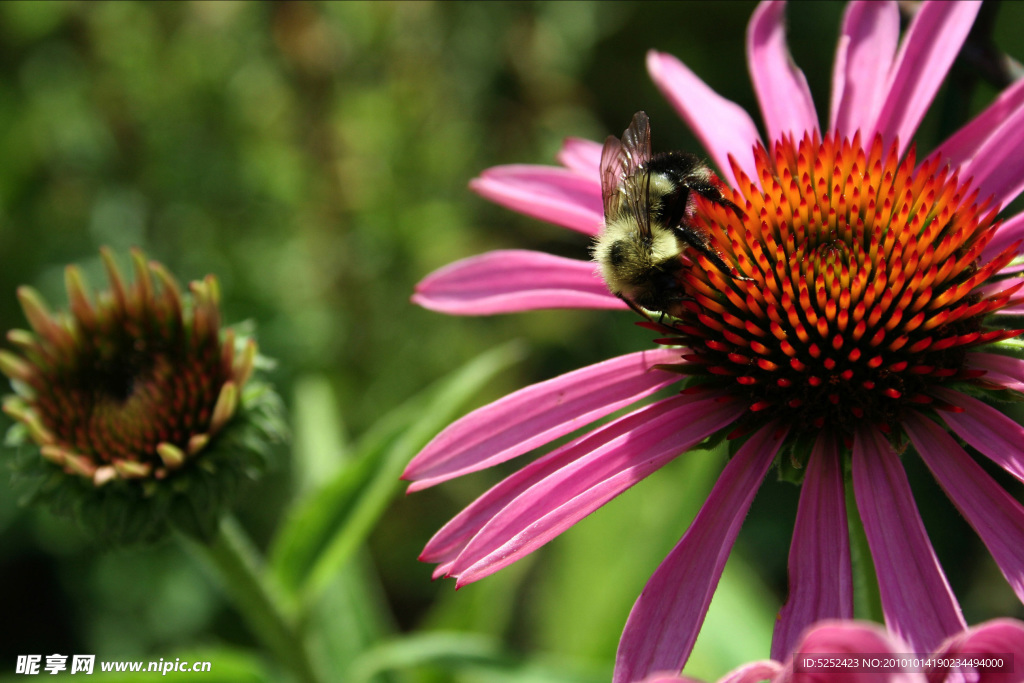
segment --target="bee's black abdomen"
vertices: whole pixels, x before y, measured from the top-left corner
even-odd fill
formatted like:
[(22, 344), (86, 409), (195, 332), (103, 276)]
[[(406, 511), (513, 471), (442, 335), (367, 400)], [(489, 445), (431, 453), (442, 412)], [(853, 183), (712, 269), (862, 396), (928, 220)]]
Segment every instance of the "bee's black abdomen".
[(664, 174), (677, 185), (683, 184), (683, 181), (695, 172), (706, 168), (698, 156), (690, 153), (679, 151), (671, 151), (653, 155), (647, 164), (651, 172)]
[(689, 212), (690, 190), (695, 174), (699, 174), (704, 167), (696, 156), (685, 152), (666, 152), (655, 156), (647, 163), (647, 168), (652, 175), (664, 177), (671, 182), (673, 190), (658, 197), (658, 201), (652, 208), (652, 215), (660, 224), (672, 227), (677, 226), (686, 221)]
[(621, 266), (626, 260), (625, 248), (621, 240), (617, 240), (608, 248), (608, 258), (611, 265), (616, 266)]
[(691, 192), (715, 203), (732, 209), (738, 216), (742, 217), (742, 210), (725, 196), (718, 185), (713, 181), (714, 175), (710, 169), (698, 156), (685, 152), (674, 151), (659, 154), (652, 157), (647, 166), (652, 173), (663, 175), (673, 183), (675, 190), (662, 198), (659, 219), (669, 226), (675, 228), (686, 224), (690, 209)]

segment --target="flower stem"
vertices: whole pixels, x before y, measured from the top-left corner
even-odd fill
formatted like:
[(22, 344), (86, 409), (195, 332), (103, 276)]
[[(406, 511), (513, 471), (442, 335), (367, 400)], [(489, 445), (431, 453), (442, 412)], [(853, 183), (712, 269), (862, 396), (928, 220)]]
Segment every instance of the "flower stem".
[(207, 544), (184, 534), (176, 535), (190, 553), (215, 574), (256, 638), (277, 657), (280, 663), (290, 669), (302, 683), (319, 683), (303, 639), (296, 626), (288, 617), (274, 588), (265, 578), (258, 553), (238, 523), (232, 518), (225, 518), (221, 523), (218, 534)]
[(845, 499), (848, 521), (854, 589), (854, 614), (856, 618), (869, 620), (878, 623), (884, 623), (884, 618), (876, 572), (868, 542), (857, 506), (851, 478), (847, 478)]

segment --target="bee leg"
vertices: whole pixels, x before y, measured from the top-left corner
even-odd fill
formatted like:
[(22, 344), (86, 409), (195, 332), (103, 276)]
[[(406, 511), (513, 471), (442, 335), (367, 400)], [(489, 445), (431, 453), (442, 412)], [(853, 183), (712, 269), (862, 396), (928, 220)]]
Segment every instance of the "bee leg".
[(649, 321), (653, 322), (648, 312), (631, 300), (620, 293), (614, 294), (627, 305), (631, 309)]
[(738, 218), (742, 220), (746, 217), (744, 212), (738, 205), (726, 198), (724, 194), (720, 188), (710, 180), (698, 177), (690, 177), (687, 182), (686, 185), (689, 190), (712, 202), (726, 207), (732, 210)]
[[(672, 315), (664, 311), (660, 312), (657, 322), (654, 320), (649, 312), (621, 294), (616, 294), (627, 306), (651, 323), (657, 325), (667, 332), (674, 333), (679, 331), (671, 325), (664, 323), (664, 318)], [(679, 301), (692, 298), (687, 296), (682, 296), (678, 298)]]
[(707, 257), (722, 273), (732, 279), (748, 281), (751, 278), (733, 274), (733, 268), (728, 265), (720, 253), (714, 248), (708, 235), (684, 222), (675, 228), (678, 237)]
[(746, 216), (744, 211), (735, 203), (727, 199), (726, 200), (723, 195), (722, 201), (719, 203), (733, 210), (734, 214), (741, 220), (745, 220)]

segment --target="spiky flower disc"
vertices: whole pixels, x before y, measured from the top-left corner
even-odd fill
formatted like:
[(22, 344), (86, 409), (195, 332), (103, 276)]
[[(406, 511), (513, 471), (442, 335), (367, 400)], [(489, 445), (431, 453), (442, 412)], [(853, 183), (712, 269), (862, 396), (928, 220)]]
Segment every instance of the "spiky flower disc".
[(723, 276), (702, 256), (695, 267), (686, 270), (685, 286), (692, 299), (674, 329), (691, 350), (685, 358), (687, 374), (700, 374), (745, 396), (750, 406), (747, 421), (761, 423), (780, 418), (803, 431), (828, 429), (848, 438), (865, 421), (891, 433), (897, 429), (907, 407), (948, 407), (932, 390), (955, 382), (972, 381), (981, 374), (964, 366), (968, 348), (1014, 337), (1022, 330), (987, 329), (984, 316), (1007, 305), (1022, 284), (980, 293), (978, 288), (1013, 259), (1016, 244), (981, 265), (980, 255), (995, 234), (997, 207), (982, 199), (936, 156), (916, 167), (913, 149), (900, 161), (895, 143), (885, 152), (880, 137), (865, 151), (858, 140), (813, 136), (795, 143), (791, 137), (775, 143), (771, 154), (760, 145), (756, 150), (757, 183), (734, 167), (740, 191), (733, 198), (747, 210), (743, 222), (719, 206), (700, 202), (696, 219), (711, 232), (747, 281)]
[[(503, 479), (447, 523), (426, 545), (421, 558), (465, 586), (528, 555), (682, 453), (732, 434), (732, 454), (688, 529), (652, 575), (629, 614), (616, 656), (614, 683), (630, 683), (686, 665), (744, 519), (771, 468), (802, 484), (788, 560), (790, 592), (773, 628), (772, 657), (783, 660), (813, 623), (854, 615), (849, 511), (859, 516), (862, 566), (874, 567), (883, 619), (916, 652), (929, 652), (966, 627), (959, 605), (931, 544), (902, 461), (910, 447), (985, 546), (1019, 600), (1024, 601), (1024, 507), (985, 467), (1023, 480), (1020, 420), (990, 403), (1024, 396), (1024, 364), (1018, 318), (1024, 311), (1019, 264), (1006, 265), (1024, 237), (1024, 215), (1011, 210), (997, 227), (997, 210), (1024, 192), (1024, 90), (1012, 86), (936, 149), (943, 155), (918, 164), (907, 148), (973, 27), (980, 2), (921, 2), (903, 34), (897, 2), (850, 2), (843, 13), (827, 115), (819, 115), (806, 79), (787, 48), (786, 3), (765, 0), (754, 10), (746, 34), (748, 64), (769, 147), (745, 107), (719, 94), (684, 63), (654, 49), (647, 54), (648, 72), (717, 166), (742, 217), (697, 197), (692, 215), (719, 253), (724, 273), (692, 248), (665, 298), (671, 309), (649, 312), (642, 324), (657, 330), (664, 347), (612, 358), (519, 390), (465, 416), (445, 429), (412, 460), (403, 475), (415, 491), (508, 461), (547, 445), (548, 451)], [(418, 283), (413, 301), (433, 310), (461, 316), (545, 309), (623, 309), (627, 304), (609, 292), (592, 263), (528, 250), (496, 250), (452, 263)], [(570, 138), (558, 153), (559, 167), (514, 164), (487, 169), (470, 184), (479, 195), (521, 213), (592, 236), (603, 227), (603, 146)], [(686, 384), (684, 394), (636, 405), (674, 380)]]
[[(218, 283), (212, 275), (192, 284), (185, 295), (168, 271), (136, 250), (132, 252), (134, 280), (126, 284), (109, 249), (101, 252), (111, 287), (94, 298), (76, 266), (65, 269), (70, 311), (52, 314), (37, 291), (24, 286), (17, 293), (32, 330), (11, 330), (7, 337), (18, 351), (0, 351), (0, 368), (12, 381), (16, 394), (6, 398), (3, 409), (19, 423), (51, 467), (38, 470), (36, 456), (23, 469), (47, 476), (35, 493), (49, 498), (60, 508), (110, 508), (93, 525), (104, 536), (127, 541), (161, 532), (164, 517), (194, 494), (206, 499), (187, 501), (185, 517), (202, 529), (210, 529), (230, 488), (264, 456), (258, 440), (232, 438), (229, 432), (256, 430), (268, 441), (280, 433), (274, 396), (263, 387), (249, 383), (258, 351), (252, 339), (236, 340), (233, 330), (221, 330)], [(53, 478), (54, 465), (64, 476)]]

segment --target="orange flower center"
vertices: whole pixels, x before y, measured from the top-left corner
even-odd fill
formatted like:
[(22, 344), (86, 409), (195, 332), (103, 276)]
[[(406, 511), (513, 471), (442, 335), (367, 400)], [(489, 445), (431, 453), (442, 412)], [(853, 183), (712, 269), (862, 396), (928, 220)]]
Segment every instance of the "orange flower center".
[(995, 234), (998, 207), (981, 200), (937, 155), (916, 167), (913, 149), (900, 161), (895, 143), (886, 154), (880, 137), (865, 151), (856, 135), (852, 141), (833, 135), (820, 140), (816, 134), (795, 142), (791, 137), (775, 143), (770, 154), (760, 145), (754, 150), (758, 179), (752, 180), (734, 167), (739, 187), (732, 199), (746, 211), (742, 220), (723, 207), (699, 199), (694, 219), (714, 237), (724, 257), (748, 281), (723, 275), (703, 255), (693, 255), (694, 266), (683, 271), (688, 299), (666, 342), (690, 347), (684, 358), (685, 372), (704, 376), (704, 383), (727, 388), (747, 398), (753, 420), (783, 419), (795, 427), (828, 428), (849, 436), (857, 424), (868, 421), (888, 431), (897, 425), (908, 405), (945, 408), (930, 389), (975, 379), (980, 374), (965, 367), (965, 354), (970, 348), (1019, 335), (1021, 330), (989, 329), (983, 319), (1006, 304), (1024, 282), (984, 295), (977, 289), (1014, 258), (1014, 246), (981, 265), (980, 254)]

